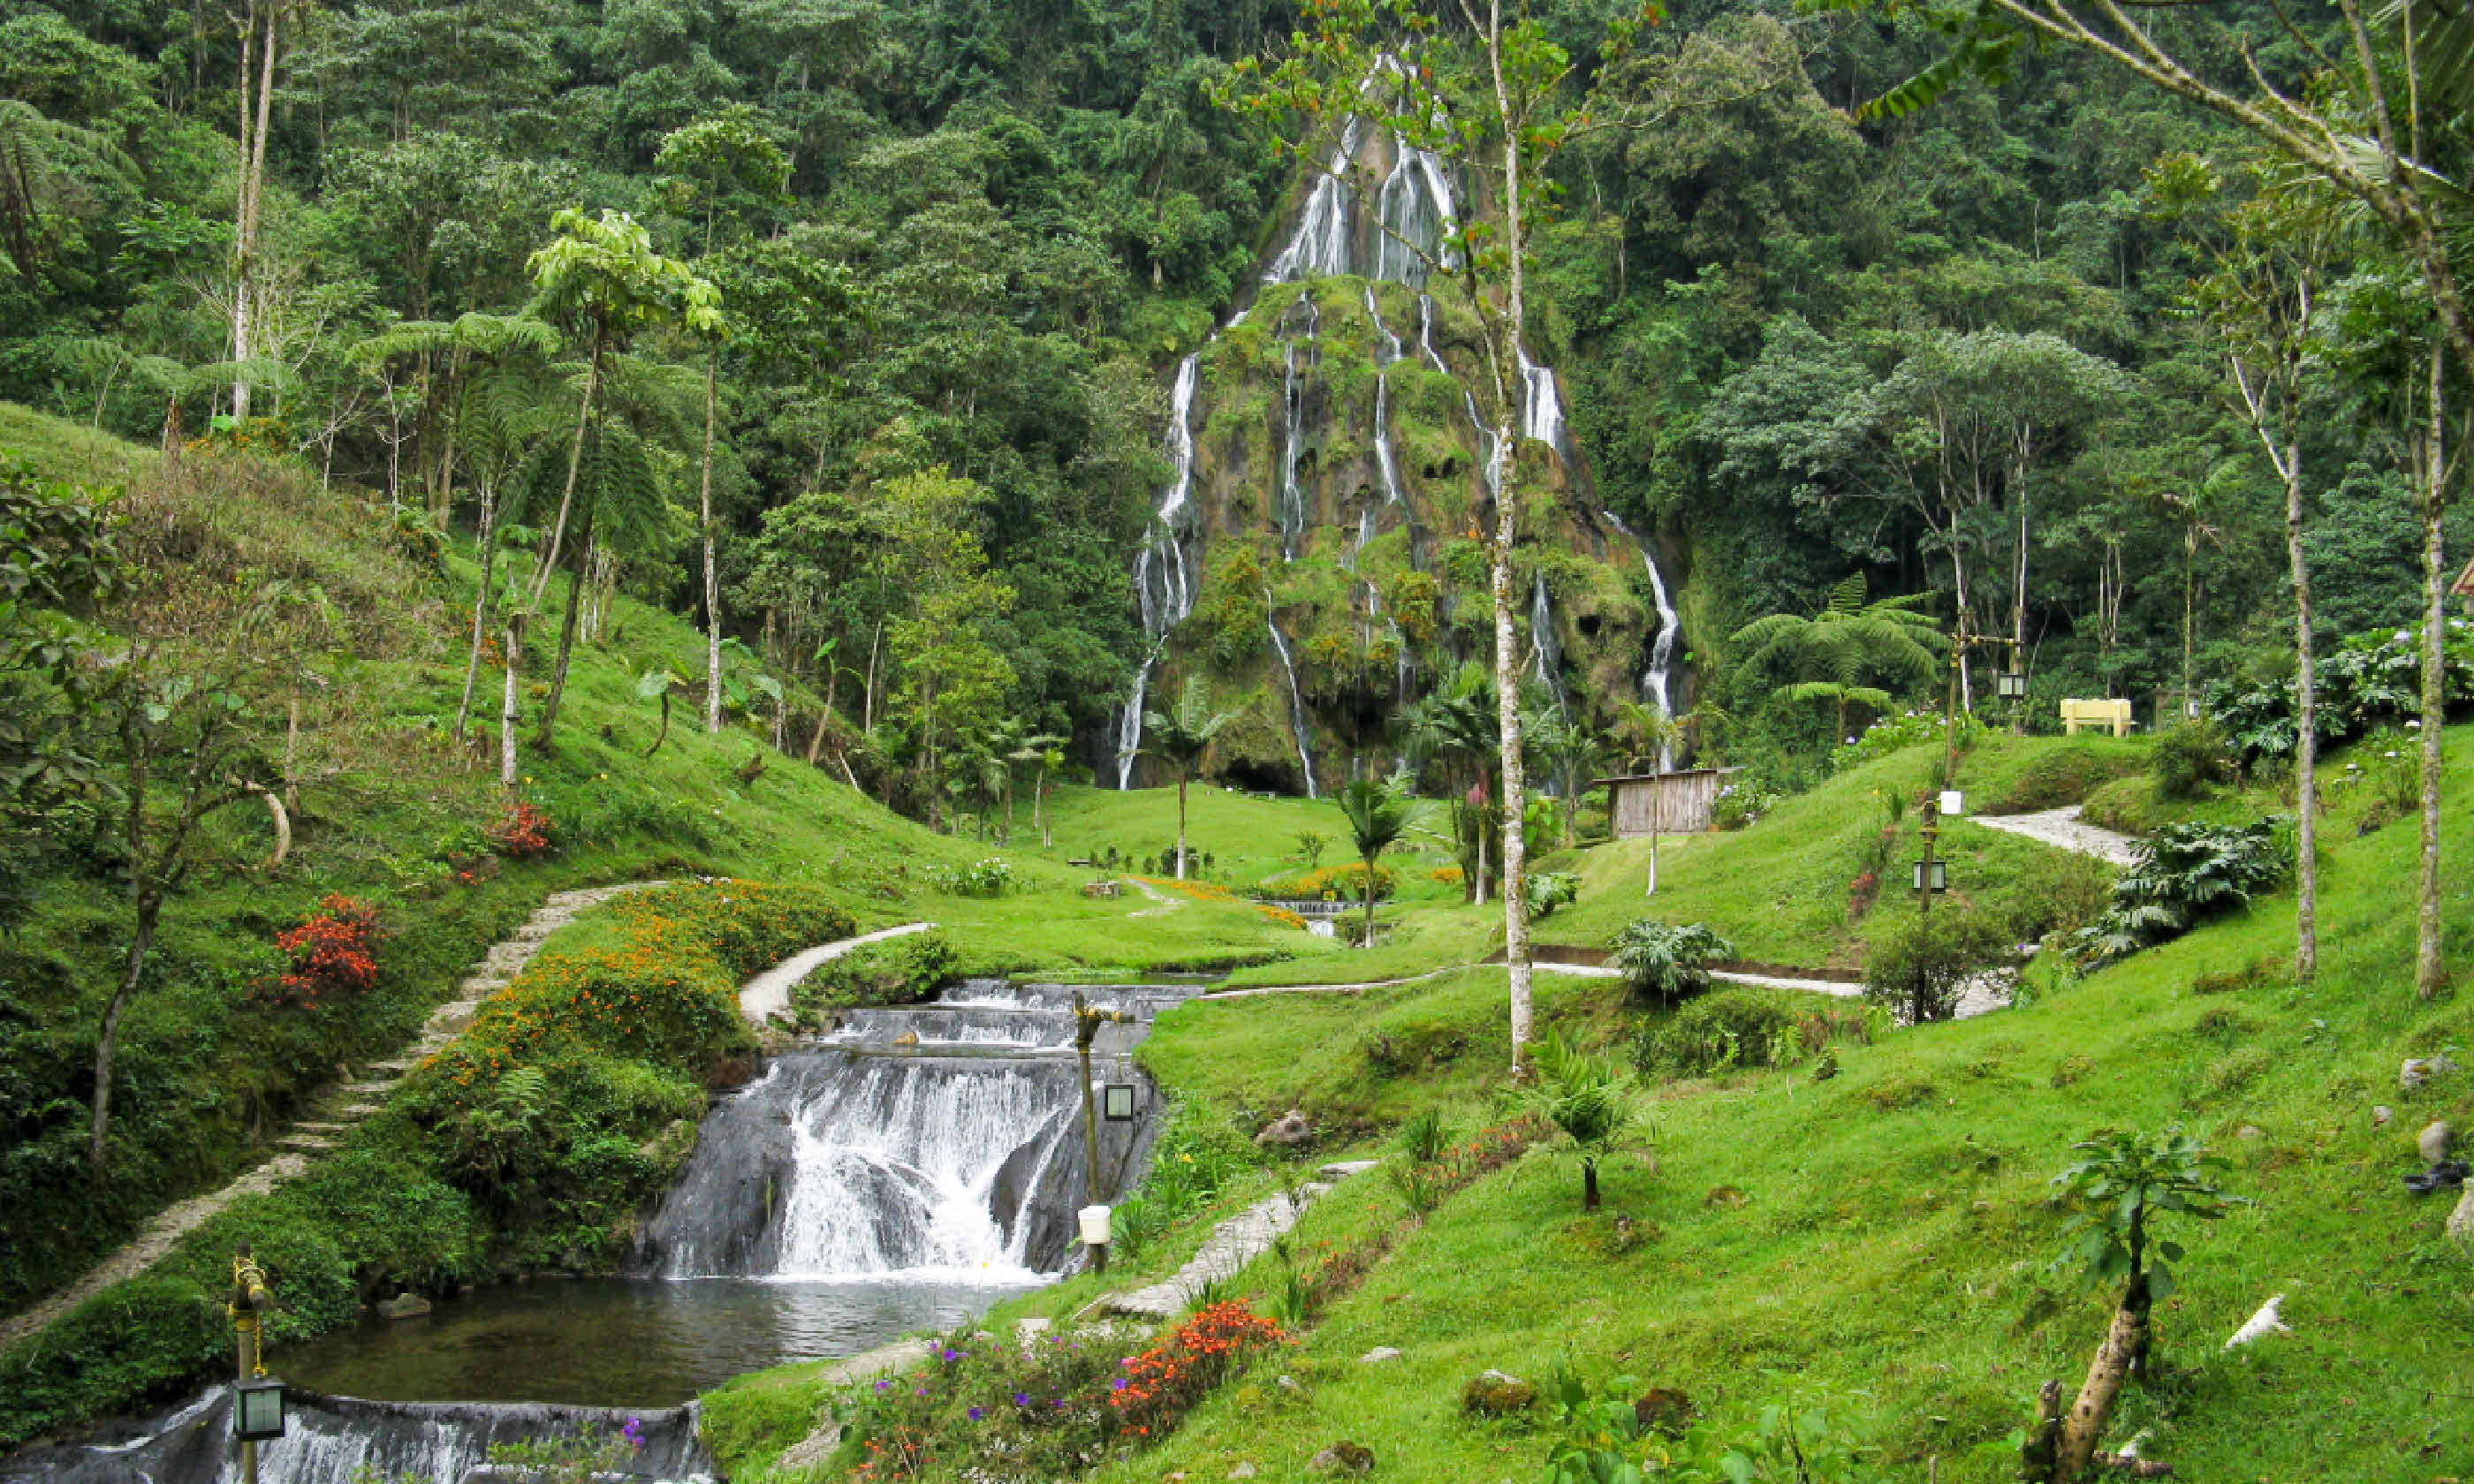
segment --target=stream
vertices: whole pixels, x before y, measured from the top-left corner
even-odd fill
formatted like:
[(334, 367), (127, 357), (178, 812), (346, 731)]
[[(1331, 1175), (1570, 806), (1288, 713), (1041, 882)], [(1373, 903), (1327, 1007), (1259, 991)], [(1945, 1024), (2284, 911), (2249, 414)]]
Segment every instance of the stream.
[[(701, 1124), (697, 1148), (643, 1226), (626, 1277), (536, 1280), (477, 1289), (408, 1321), (376, 1319), (269, 1353), (269, 1371), (295, 1386), (292, 1433), (261, 1448), (260, 1484), (343, 1484), (363, 1466), (434, 1484), (458, 1484), (497, 1442), (616, 1430), (633, 1416), (648, 1441), (630, 1477), (687, 1480), (710, 1477), (714, 1465), (695, 1437), (693, 1397), (731, 1376), (771, 1365), (857, 1354), (908, 1332), (950, 1328), (1080, 1262), (1074, 1223), (1086, 1169), (1070, 986), (971, 979), (921, 1006), (846, 1011), (834, 1031), (774, 1056), (757, 1080), (716, 1101)], [(227, 1484), (233, 1476), (225, 1390), (219, 1385), (152, 1421), (109, 1424), (81, 1444), (29, 1450), (0, 1462), (0, 1484)], [(1094, 1004), (1129, 1012), (1132, 1021), (1104, 1026), (1092, 1048), (1093, 1081), (1136, 1086), (1137, 1118), (1101, 1125), (1102, 1188), (1119, 1192), (1138, 1178), (1156, 1130), (1157, 1092), (1130, 1058), (1157, 1015), (1200, 992), (1197, 985), (1084, 987)]]

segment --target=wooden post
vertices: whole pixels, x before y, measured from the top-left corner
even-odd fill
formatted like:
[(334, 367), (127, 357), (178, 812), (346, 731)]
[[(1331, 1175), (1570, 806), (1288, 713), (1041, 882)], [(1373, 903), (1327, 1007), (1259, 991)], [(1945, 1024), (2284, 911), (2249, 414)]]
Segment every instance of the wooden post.
[[(1080, 1073), (1086, 1162), (1085, 1206), (1102, 1204), (1098, 1118), (1092, 1084), (1090, 1049), (1101, 1026), (1109, 1023), (1127, 1023), (1135, 1017), (1122, 1011), (1099, 1011), (1089, 1007), (1081, 991), (1075, 992), (1073, 1004), (1076, 1020), (1076, 1044)], [(1094, 1272), (1103, 1274), (1106, 1271), (1107, 1244), (1090, 1245)]]

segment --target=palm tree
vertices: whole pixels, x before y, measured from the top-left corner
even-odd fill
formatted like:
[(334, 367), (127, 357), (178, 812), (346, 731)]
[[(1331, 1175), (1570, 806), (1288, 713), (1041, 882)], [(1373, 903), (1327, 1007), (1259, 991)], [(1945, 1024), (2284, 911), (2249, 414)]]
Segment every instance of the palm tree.
[(1543, 709), (1531, 717), (1523, 730), (1531, 749), (1554, 774), (1564, 796), (1562, 847), (1568, 850), (1576, 844), (1577, 813), (1585, 776), (1595, 770), (1606, 754), (1605, 738), (1583, 720)]
[[(1666, 761), (1686, 739), (1685, 726), (1660, 706), (1627, 702), (1618, 707), (1619, 725), (1640, 749), (1632, 758), (1635, 767), (1643, 754), (1651, 759), (1657, 773), (1664, 774)], [(1654, 896), (1658, 885), (1660, 856), (1659, 851), (1663, 796), (1653, 798), (1650, 813), (1650, 855), (1645, 896)]]
[(1212, 711), (1208, 695), (1200, 678), (1188, 679), (1178, 701), (1169, 712), (1146, 711), (1144, 722), (1146, 750), (1177, 770), (1178, 827), (1176, 878), (1184, 879), (1187, 873), (1187, 785), (1219, 731), (1233, 719), (1233, 713)]
[[(1043, 850), (1052, 844), (1044, 810), (1045, 784), (1051, 771), (1062, 767), (1064, 760), (1063, 746), (1069, 739), (1062, 735), (1041, 732), (1020, 737), (1018, 746), (1007, 754), (1008, 762), (1017, 765), (1029, 764), (1034, 768), (1034, 828), (1039, 832)], [(1008, 836), (1010, 831), (1010, 798), (1008, 807)]]
[[(1492, 799), (1491, 763), (1499, 746), (1500, 728), (1493, 680), (1484, 665), (1473, 662), (1463, 666), (1450, 680), (1409, 709), (1405, 716), (1410, 753), (1419, 760), (1442, 758), (1455, 781), (1472, 774), (1480, 801)], [(1475, 867), (1470, 875), (1474, 900), (1482, 905), (1488, 898), (1487, 818), (1483, 802), (1472, 808), (1463, 802), (1452, 809), (1454, 833)]]
[(1352, 841), (1363, 865), (1362, 894), (1365, 917), (1365, 946), (1373, 945), (1373, 910), (1376, 865), (1380, 855), (1403, 837), (1415, 820), (1415, 802), (1387, 783), (1363, 778), (1349, 782), (1334, 797), (1349, 826)]
[(1584, 1179), (1584, 1210), (1595, 1210), (1601, 1206), (1596, 1166), (1634, 1122), (1636, 1114), (1623, 1071), (1606, 1059), (1589, 1056), (1570, 1047), (1552, 1030), (1534, 1053), (1537, 1079), (1522, 1100), (1572, 1139), (1580, 1156)]
[(1836, 738), (1847, 737), (1847, 712), (1852, 704), (1886, 710), (1892, 696), (1880, 682), (1928, 682), (1938, 670), (1937, 655), (1949, 646), (1932, 619), (1912, 610), (1932, 597), (1929, 593), (1909, 594), (1867, 602), (1865, 577), (1857, 571), (1842, 581), (1817, 614), (1772, 613), (1742, 627), (1733, 636), (1734, 643), (1750, 647), (1742, 666), (1748, 673), (1776, 668), (1800, 677), (1778, 685), (1773, 694), (1791, 702), (1829, 701), (1836, 703)]

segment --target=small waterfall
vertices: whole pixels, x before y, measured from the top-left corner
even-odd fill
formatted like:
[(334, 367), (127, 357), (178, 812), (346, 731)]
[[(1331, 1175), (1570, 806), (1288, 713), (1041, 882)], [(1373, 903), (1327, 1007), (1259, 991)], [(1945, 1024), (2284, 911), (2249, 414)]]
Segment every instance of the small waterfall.
[[(1670, 686), (1673, 653), (1680, 634), (1680, 616), (1672, 603), (1666, 584), (1650, 543), (1640, 540), (1624, 522), (1611, 512), (1604, 512), (1605, 518), (1638, 548), (1652, 586), (1653, 603), (1659, 616), (1659, 628), (1652, 644), (1648, 664), (1641, 681), (1642, 695), (1661, 716), (1673, 716)], [(1660, 771), (1671, 770), (1673, 764), (1672, 748), (1661, 747), (1659, 759)]]
[[(667, 1278), (757, 1277), (834, 1281), (910, 1278), (1005, 1285), (1031, 1285), (1074, 1257), (1073, 1214), (1084, 1191), (1079, 1065), (1074, 1056), (1070, 993), (977, 980), (925, 1007), (851, 1011), (824, 1041), (774, 1058), (764, 1077), (708, 1114), (694, 1155), (644, 1231), (638, 1257), (642, 1269)], [(1138, 1077), (1126, 1055), (1148, 1028), (1148, 1014), (1190, 991), (1103, 992), (1146, 1018), (1104, 1030), (1093, 1052), (1111, 1081)], [(1148, 1125), (1104, 1125), (1103, 1187), (1117, 1188), (1148, 1141)]]
[(1421, 292), (1419, 297), (1419, 344), (1421, 353), (1435, 371), (1448, 374), (1448, 369), (1433, 346), (1432, 337), (1434, 304), (1431, 296)]
[(1311, 757), (1311, 739), (1305, 717), (1304, 706), (1289, 646), (1273, 619), (1269, 624), (1271, 636), (1287, 681), (1291, 701), (1291, 720), (1304, 779), (1307, 798), (1312, 800), (1320, 798)]
[(1148, 682), (1160, 656), (1167, 634), (1192, 610), (1196, 555), (1189, 549), (1192, 529), (1191, 495), (1196, 448), (1191, 411), (1199, 383), (1200, 350), (1182, 360), (1173, 390), (1169, 447), (1177, 473), (1163, 496), (1137, 560), (1134, 576), (1142, 622), (1151, 642), (1119, 722), (1118, 780), (1120, 789), (1129, 788), (1140, 744)]
[(1392, 440), (1388, 401), (1388, 369), (1403, 357), (1403, 345), (1382, 319), (1372, 286), (1369, 284), (1364, 292), (1368, 312), (1385, 346), (1378, 353), (1373, 440), (1377, 463), (1387, 504), (1401, 505), (1403, 499)]
[[(630, 1478), (681, 1481), (710, 1480), (716, 1467), (697, 1438), (695, 1406), (636, 1411), (555, 1405), (390, 1402), (340, 1398), (287, 1387), (288, 1434), (260, 1446), (259, 1484), (342, 1484), (366, 1468), (376, 1476), (455, 1484), (486, 1461), (492, 1445), (594, 1434), (612, 1439), (634, 1418), (645, 1447), (623, 1465)], [(0, 1461), (0, 1481), (18, 1484), (237, 1484), (236, 1449), (230, 1440), (229, 1393), (219, 1384), (133, 1438), (114, 1443), (37, 1448)]]
[(1516, 346), (1518, 371), (1524, 385), (1522, 436), (1548, 444), (1562, 458), (1566, 452), (1564, 420), (1554, 371), (1532, 362), (1524, 346)]
[(1561, 659), (1553, 626), (1550, 593), (1542, 569), (1535, 578), (1531, 614), (1533, 670), (1538, 679), (1549, 688), (1555, 698), (1559, 714), (1569, 718), (1568, 701), (1561, 674)]
[(1330, 165), (1312, 188), (1295, 232), (1262, 275), (1265, 284), (1278, 284), (1308, 277), (1340, 275), (1350, 272), (1354, 193), (1344, 180), (1349, 164), (1364, 143), (1367, 125), (1353, 116), (1344, 125), (1341, 140)]
[(1298, 376), (1298, 347), (1300, 338), (1311, 351), (1319, 332), (1320, 312), (1309, 296), (1301, 296), (1291, 310), (1304, 309), (1302, 335), (1293, 335), (1283, 342), (1285, 374), (1283, 403), (1284, 428), (1281, 487), (1278, 513), (1284, 560), (1294, 562), (1306, 523), (1307, 501), (1297, 477), (1303, 429), (1303, 389)]

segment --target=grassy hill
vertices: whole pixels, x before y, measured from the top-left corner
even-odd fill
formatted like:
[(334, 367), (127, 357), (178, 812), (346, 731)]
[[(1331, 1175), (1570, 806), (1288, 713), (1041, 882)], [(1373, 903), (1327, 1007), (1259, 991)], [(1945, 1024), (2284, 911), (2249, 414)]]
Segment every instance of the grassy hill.
[[(1722, 1419), (1774, 1402), (1828, 1400), (1880, 1445), (1892, 1477), (1991, 1481), (2013, 1476), (2006, 1439), (2047, 1376), (2075, 1386), (2109, 1315), (2109, 1299), (2047, 1267), (2062, 1245), (2048, 1181), (2096, 1131), (2182, 1125), (2232, 1159), (2225, 1185), (2253, 1203), (2214, 1228), (2186, 1229), (2180, 1290), (2160, 1306), (2158, 1382), (2125, 1396), (2113, 1440), (2152, 1428), (2146, 1449), (2186, 1478), (2427, 1482), (2474, 1471), (2474, 1364), (2461, 1339), (2474, 1316), (2474, 1259), (2439, 1236), (2454, 1197), (2407, 1194), (2415, 1131), (2435, 1117), (2474, 1123), (2474, 1075), (2401, 1091), (2400, 1058), (2474, 1045), (2474, 1009), (2414, 999), (2411, 974), (2413, 829), (2406, 823), (2361, 836), (2332, 826), (2323, 865), (2322, 976), (2310, 988), (2290, 983), (2291, 897), (2280, 896), (2084, 979), (2065, 975), (2022, 1008), (1837, 1044), (1838, 1075), (1818, 1081), (1809, 1063), (1652, 1083), (1645, 1133), (1606, 1170), (1607, 1209), (1585, 1217), (1569, 1149), (1543, 1144), (1418, 1218), (1380, 1175), (1360, 1178), (1311, 1209), (1291, 1242), (1300, 1271), (1352, 1270), (1278, 1366), (1301, 1390), (1255, 1375), (1221, 1389), (1167, 1442), (1097, 1472), (1096, 1478), (1299, 1477), (1313, 1453), (1343, 1437), (1370, 1448), (1389, 1477), (1482, 1480), (1535, 1477), (1552, 1436), (1544, 1416), (1489, 1421), (1462, 1410), (1463, 1383), (1491, 1367), (1544, 1383), (1561, 1371), (1678, 1389)], [(1416, 1112), (1439, 1109), (1462, 1139), (1506, 1116), (1501, 970), (1473, 969), (1387, 990), (1193, 1004), (1165, 1018), (1144, 1053), (1209, 1145), (1232, 1152), (1273, 1113), (1301, 1107), (1324, 1134), (1312, 1158), (1390, 1152), (1389, 1132)], [(1814, 963), (1845, 952), (1844, 871), (1879, 824), (1874, 789), (1919, 786), (1937, 759), (1917, 749), (1835, 778), (1744, 833), (1697, 838), (1671, 853), (1657, 908), (1724, 921), (1754, 951)], [(2081, 791), (2120, 772), (2137, 747), (1989, 739), (1964, 778), (1982, 802), (2041, 805), (2062, 773)], [(797, 1368), (749, 1377), (712, 1398), (714, 1434), (750, 1466), (806, 1428), (823, 1390)], [(1568, 1036), (1621, 1052), (1659, 1020), (1608, 981), (1541, 976), (1541, 1015)], [(2039, 846), (1955, 825), (1962, 888), (2014, 900), (2077, 864)], [(2474, 949), (2474, 728), (2449, 736), (2450, 957)], [(1176, 1266), (1225, 1210), (1277, 1187), (1280, 1171), (1225, 1152), (1216, 1200), (1110, 1278), (1126, 1284)], [(1582, 852), (1583, 900), (1547, 923), (1578, 943), (1639, 909), (1637, 846)], [(2222, 1341), (2266, 1299), (2280, 1292), (2293, 1331), (2227, 1355)], [(1102, 1286), (1085, 1276), (999, 1312), (1076, 1313)], [(1268, 1256), (1226, 1287), (1273, 1312), (1284, 1280)], [(1399, 1360), (1361, 1363), (1376, 1346), (1398, 1347)]]
[[(24, 930), (0, 942), (0, 1241), (12, 1257), (0, 1278), (0, 1313), (63, 1284), (166, 1202), (217, 1185), (268, 1151), (268, 1141), (355, 1065), (393, 1054), (482, 951), (555, 890), (575, 885), (704, 874), (817, 886), (864, 928), (925, 918), (945, 924), (966, 969), (1124, 972), (1267, 960), (1307, 940), (1236, 903), (1196, 901), (1172, 914), (1135, 919), (1145, 902), (1083, 898), (1084, 874), (1030, 852), (1013, 853), (1014, 888), (995, 899), (941, 890), (938, 874), (1003, 851), (930, 831), (767, 746), (743, 718), (713, 737), (681, 714), (656, 752), (657, 709), (635, 695), (634, 677), (654, 664), (700, 675), (701, 637), (679, 618), (621, 594), (598, 641), (579, 643), (555, 750), (524, 753), (521, 796), (552, 818), (558, 849), (539, 860), (493, 860), (482, 836), (505, 807), (490, 761), (494, 717), (464, 746), (449, 735), (461, 687), (474, 567), (457, 551), (429, 567), (394, 546), (384, 506), (292, 467), (190, 457), (180, 482), (162, 479), (155, 453), (15, 406), (0, 406), (0, 445), (27, 453), (52, 477), (128, 485), (126, 542), (144, 570), (273, 571), (316, 593), (349, 641), (320, 663), (304, 715), (303, 785), (292, 855), (271, 872), (269, 817), (253, 805), (215, 816), (194, 877), (170, 905), (145, 986), (125, 1024), (109, 1180), (98, 1189), (85, 1179), (82, 1142), (95, 1031), (128, 931), (128, 906), (107, 861), (70, 844), (49, 865)], [(254, 994), (283, 967), (273, 941), (331, 893), (376, 903), (384, 934), (376, 987), (352, 1004), (312, 1014), (271, 1012)], [(540, 624), (526, 673), (546, 676), (555, 626)], [(769, 765), (750, 783), (738, 771), (760, 753)]]

